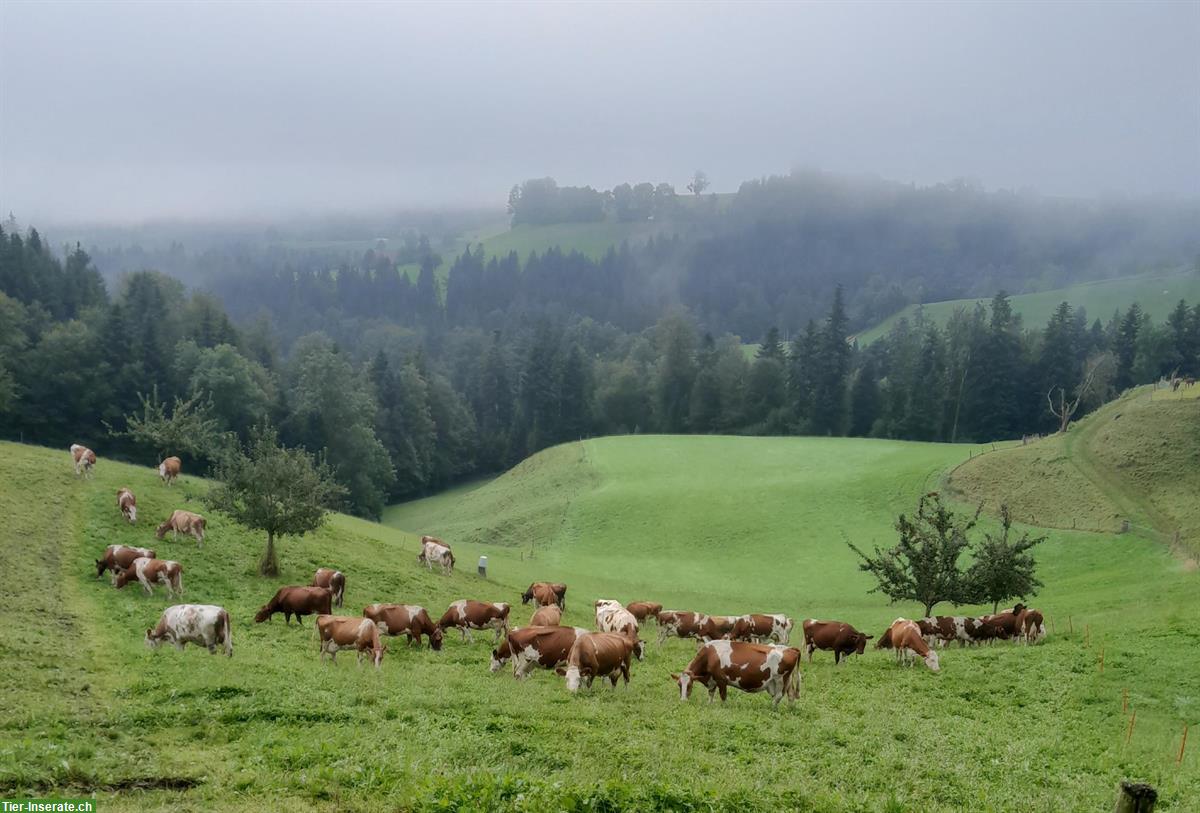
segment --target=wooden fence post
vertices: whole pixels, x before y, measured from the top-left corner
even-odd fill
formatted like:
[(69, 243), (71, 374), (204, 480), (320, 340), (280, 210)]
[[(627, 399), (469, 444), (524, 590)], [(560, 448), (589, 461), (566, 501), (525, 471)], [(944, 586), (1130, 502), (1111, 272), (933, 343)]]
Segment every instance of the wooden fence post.
[(1128, 691), (1127, 687), (1123, 688), (1122, 705), (1122, 712), (1127, 714), (1128, 704)]
[(1099, 665), (1099, 671), (1103, 674), (1104, 668), (1104, 648), (1102, 645), (1100, 650)]
[(1069, 615), (1068, 618), (1069, 629), (1069, 633), (1073, 635), (1073, 629), (1072, 616)]
[(1188, 730), (1188, 725), (1185, 723), (1182, 736), (1181, 743), (1177, 758), (1177, 766), (1181, 765), (1184, 755), (1187, 740)]
[(1134, 710), (1130, 718), (1125, 744), (1129, 745), (1136, 722), (1136, 710)]
[(1123, 779), (1118, 788), (1118, 796), (1114, 809), (1114, 813), (1152, 813), (1157, 800), (1157, 791), (1152, 786), (1142, 783), (1133, 783)]

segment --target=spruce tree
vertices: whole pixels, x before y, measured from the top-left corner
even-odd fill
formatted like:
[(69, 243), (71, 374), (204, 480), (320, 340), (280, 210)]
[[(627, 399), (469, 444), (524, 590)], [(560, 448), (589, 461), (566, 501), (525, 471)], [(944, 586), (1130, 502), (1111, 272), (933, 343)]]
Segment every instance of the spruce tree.
[(846, 394), (846, 381), (849, 372), (851, 349), (846, 340), (848, 335), (848, 320), (845, 312), (842, 288), (839, 284), (835, 290), (834, 300), (818, 340), (819, 353), (817, 358), (810, 423), (812, 434), (825, 435), (839, 435), (844, 433), (847, 415)]

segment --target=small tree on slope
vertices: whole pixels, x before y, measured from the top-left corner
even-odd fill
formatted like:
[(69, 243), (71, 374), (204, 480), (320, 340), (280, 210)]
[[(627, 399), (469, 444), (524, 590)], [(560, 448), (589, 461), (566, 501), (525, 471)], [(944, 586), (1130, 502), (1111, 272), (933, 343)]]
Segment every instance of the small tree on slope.
[(948, 601), (955, 604), (970, 603), (973, 599), (971, 582), (959, 565), (960, 556), (970, 548), (968, 533), (976, 524), (980, 511), (969, 518), (958, 517), (943, 505), (937, 491), (921, 496), (916, 516), (911, 519), (902, 513), (895, 526), (901, 538), (895, 547), (885, 550), (876, 547), (873, 556), (868, 556), (850, 542), (849, 547), (861, 558), (860, 569), (873, 575), (879, 584), (869, 592), (882, 592), (893, 601), (915, 601), (923, 605), (925, 616), (930, 616), (937, 603)]
[(977, 601), (993, 603), (993, 613), (997, 612), (1000, 602), (1035, 595), (1042, 584), (1035, 576), (1036, 562), (1028, 550), (1046, 540), (1045, 536), (1031, 537), (1028, 531), (1024, 532), (1018, 540), (1010, 542), (1011, 516), (1007, 503), (1001, 506), (1002, 532), (998, 535), (987, 533), (975, 553), (975, 561), (968, 570), (967, 577)]
[(324, 522), (329, 508), (346, 494), (346, 489), (334, 482), (332, 472), (324, 461), (319, 461), (303, 449), (290, 449), (279, 445), (275, 431), (269, 428), (255, 428), (247, 452), (237, 450), (216, 467), (214, 474), (219, 483), (211, 489), (206, 499), (209, 506), (226, 514), (247, 527), (267, 533), (267, 546), (259, 567), (260, 575), (273, 576), (279, 574), (275, 547), (276, 536), (303, 535), (320, 527)]

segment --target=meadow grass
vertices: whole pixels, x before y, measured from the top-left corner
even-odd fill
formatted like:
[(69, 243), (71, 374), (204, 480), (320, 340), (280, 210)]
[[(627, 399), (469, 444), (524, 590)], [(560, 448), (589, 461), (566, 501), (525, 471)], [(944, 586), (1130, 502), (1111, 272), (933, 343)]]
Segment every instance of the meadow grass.
[[(1009, 298), (1014, 312), (1021, 316), (1026, 327), (1044, 327), (1059, 304), (1067, 300), (1073, 308), (1086, 307), (1089, 323), (1097, 318), (1106, 323), (1117, 310), (1123, 311), (1136, 301), (1155, 322), (1162, 322), (1182, 298), (1192, 305), (1200, 300), (1200, 275), (1193, 270), (1152, 272), (1126, 277), (1082, 283), (1054, 290), (1013, 295)], [(866, 345), (886, 335), (900, 318), (912, 320), (919, 307), (926, 318), (943, 326), (957, 309), (971, 310), (978, 304), (987, 305), (991, 297), (986, 298), (950, 300), (909, 306), (856, 336), (859, 344)]]
[[(708, 612), (773, 611), (844, 618), (877, 635), (894, 616), (920, 613), (871, 594), (844, 541), (889, 543), (891, 521), (972, 447), (864, 440), (645, 437), (594, 440), (550, 449), (489, 484), (392, 509), (387, 520), (409, 531), (442, 533), (458, 553), (459, 570), (449, 578), (418, 567), (413, 534), (339, 515), (317, 534), (282, 542), (280, 579), (254, 575), (263, 540), (213, 514), (207, 543), (153, 541), (153, 525), (206, 487), (193, 477), (168, 490), (151, 470), (100, 460), (94, 481), (75, 480), (66, 452), (0, 443), (0, 551), (22, 576), (1, 585), (0, 793), (96, 792), (106, 809), (595, 810), (1093, 810), (1108, 804), (1116, 781), (1130, 776), (1159, 786), (1160, 810), (1183, 811), (1200, 795), (1200, 766), (1194, 753), (1173, 765), (1182, 723), (1200, 719), (1195, 668), (1200, 613), (1196, 578), (1161, 546), (1133, 536), (1057, 532), (1039, 553), (1046, 587), (1038, 601), (1055, 629), (1045, 645), (946, 651), (941, 674), (898, 667), (876, 651), (836, 669), (827, 653), (805, 668), (802, 699), (776, 712), (764, 696), (732, 693), (726, 706), (680, 702), (669, 674), (686, 664), (695, 647), (686, 640), (651, 646), (628, 688), (597, 687), (572, 698), (556, 676), (542, 671), (523, 684), (487, 671), (490, 635), (467, 644), (450, 635), (441, 654), (391, 640), (381, 670), (319, 664), (313, 625), (252, 624), (252, 614), (281, 584), (306, 583), (317, 565), (339, 566), (348, 575), (346, 615), (373, 601), (417, 602), (437, 616), (452, 599), (510, 600), (515, 623), (528, 617), (518, 595), (535, 578), (569, 582), (567, 623), (589, 626), (591, 600), (647, 598)], [(234, 658), (144, 648), (141, 636), (171, 601), (95, 580), (92, 562), (108, 543), (149, 544), (184, 564), (185, 601), (221, 603), (233, 613)], [(115, 505), (115, 489), (124, 484), (139, 495), (139, 525), (124, 524)], [(1122, 689), (1138, 712), (1137, 730), (1126, 747)], [(491, 559), (488, 580), (473, 575), (475, 554)]]

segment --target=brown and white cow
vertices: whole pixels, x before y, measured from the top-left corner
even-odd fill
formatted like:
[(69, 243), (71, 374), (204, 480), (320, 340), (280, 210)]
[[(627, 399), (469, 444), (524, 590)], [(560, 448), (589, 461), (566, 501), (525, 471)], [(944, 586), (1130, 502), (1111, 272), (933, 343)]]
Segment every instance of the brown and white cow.
[(118, 572), (125, 570), (137, 559), (143, 557), (152, 559), (156, 558), (156, 552), (151, 549), (121, 545), (110, 545), (106, 548), (104, 558), (95, 560), (97, 571), (97, 578), (101, 577), (106, 570), (112, 570), (114, 578)]
[(989, 622), (998, 628), (999, 633), (996, 637), (1007, 639), (1017, 639), (1019, 632), (1018, 619), (1026, 609), (1025, 605), (1018, 603), (1012, 608), (993, 614), (982, 616), (981, 621)]
[(153, 594), (153, 584), (165, 585), (169, 596), (181, 597), (183, 593), (181, 577), (182, 573), (182, 565), (175, 561), (144, 557), (139, 557), (133, 561), (129, 567), (116, 573), (113, 584), (117, 589), (121, 589), (130, 582), (136, 580), (140, 583), (147, 594)]
[(1037, 609), (1024, 608), (1017, 618), (1017, 637), (1019, 642), (1027, 644), (1036, 644), (1046, 635), (1043, 614)]
[(807, 658), (811, 663), (813, 652), (817, 649), (835, 652), (835, 665), (847, 660), (851, 654), (863, 655), (865, 649), (866, 641), (873, 636), (860, 632), (848, 623), (837, 621), (824, 621), (813, 619), (807, 619), (802, 623)]
[(530, 626), (557, 626), (561, 623), (562, 611), (557, 605), (551, 604), (551, 605), (539, 607), (533, 614), (530, 621)]
[(453, 602), (438, 622), (440, 629), (459, 628), (464, 640), (473, 641), (472, 630), (493, 629), (495, 633), (494, 642), (498, 642), (508, 629), (509, 604), (501, 602), (484, 602), (463, 599)]
[(70, 447), (76, 477), (82, 475), (86, 478), (92, 478), (92, 471), (97, 459), (95, 453), (87, 447), (77, 444), (72, 444)]
[(117, 505), (122, 514), (130, 524), (135, 524), (137, 516), (136, 498), (131, 490), (127, 488), (122, 488), (117, 491)]
[(440, 565), (444, 573), (448, 574), (452, 572), (455, 563), (455, 559), (450, 547), (440, 540), (431, 536), (422, 536), (422, 549), (418, 556), (418, 561), (426, 564), (431, 571), (435, 563)]
[(748, 614), (738, 618), (729, 634), (731, 640), (751, 641), (760, 643), (773, 642), (785, 645), (789, 643), (790, 635), (793, 625), (792, 619), (782, 614)]
[(700, 622), (700, 637), (702, 641), (707, 641), (728, 638), (741, 616), (711, 616), (705, 615)]
[(161, 480), (168, 486), (172, 485), (181, 472), (181, 461), (179, 457), (171, 456), (163, 460), (160, 464), (158, 469)]
[(750, 693), (766, 691), (771, 697), (776, 708), (785, 697), (792, 703), (799, 695), (801, 678), (799, 667), (801, 653), (798, 649), (781, 645), (762, 644), (725, 640), (713, 640), (702, 645), (683, 673), (670, 676), (679, 685), (681, 701), (689, 698), (693, 684), (698, 683), (709, 689), (709, 701), (713, 700), (714, 692), (718, 692), (723, 703), (726, 699), (728, 685)]
[(628, 686), (631, 660), (640, 643), (637, 639), (620, 633), (588, 632), (577, 637), (568, 655), (566, 667), (557, 667), (556, 672), (566, 677), (566, 688), (573, 693), (580, 689), (581, 682), (586, 681), (586, 686), (590, 688), (594, 678), (608, 676), (614, 689), (622, 676)]
[(222, 646), (226, 655), (232, 657), (233, 651), (230, 616), (224, 608), (216, 605), (183, 604), (171, 606), (164, 610), (155, 628), (146, 630), (145, 644), (154, 650), (163, 642), (171, 644), (181, 652), (187, 642), (206, 647), (210, 654), (215, 654), (218, 646)]
[(410, 645), (421, 645), (421, 635), (428, 636), (430, 648), (436, 651), (441, 650), (444, 636), (442, 628), (435, 624), (424, 607), (416, 605), (384, 604), (376, 604), (365, 606), (362, 615), (374, 621), (382, 634), (396, 636), (406, 633)]
[(690, 638), (699, 638), (701, 633), (701, 624), (704, 617), (699, 613), (689, 611), (663, 610), (658, 613), (658, 640), (660, 644), (669, 637)]
[(530, 585), (522, 595), (522, 603), (527, 604), (532, 600), (539, 606), (557, 605), (561, 609), (565, 611), (565, 594), (567, 590), (567, 585), (562, 583), (536, 582)]
[(586, 629), (575, 627), (551, 626), (529, 626), (509, 632), (492, 653), (490, 668), (491, 673), (498, 672), (509, 659), (513, 659), (513, 670), (515, 679), (524, 679), (537, 667), (553, 669), (567, 661), (570, 651), (578, 637), (590, 633)]
[(657, 622), (658, 614), (663, 610), (663, 605), (659, 603), (644, 601), (634, 601), (626, 605), (626, 609), (633, 614), (640, 623), (644, 623), (648, 618), (654, 618)]
[(920, 619), (916, 621), (928, 646), (943, 646), (956, 640), (962, 646), (981, 643), (1000, 637), (1005, 637), (1000, 626), (993, 621), (967, 616), (939, 616)]
[(320, 639), (320, 659), (324, 659), (324, 655), (329, 655), (331, 663), (336, 663), (336, 653), (342, 649), (354, 649), (358, 652), (357, 662), (360, 667), (364, 657), (370, 652), (375, 668), (380, 668), (382, 657), (387, 648), (381, 641), (378, 627), (370, 618), (337, 616), (322, 613), (316, 617), (316, 625)]
[(896, 651), (897, 663), (911, 665), (915, 656), (922, 658), (927, 666), (931, 671), (938, 672), (940, 668), (938, 654), (927, 645), (918, 625), (913, 621), (898, 617), (889, 628), (889, 639), (891, 647)]
[(332, 591), (327, 588), (308, 586), (286, 586), (279, 589), (270, 601), (257, 612), (254, 619), (256, 623), (268, 622), (275, 613), (283, 613), (285, 617), (285, 624), (290, 624), (290, 616), (295, 615), (299, 623), (302, 616), (313, 614), (331, 614)]
[(191, 536), (197, 540), (198, 547), (202, 547), (205, 536), (206, 526), (206, 519), (202, 516), (192, 512), (181, 510), (175, 510), (167, 520), (159, 525), (156, 530), (156, 538), (162, 540), (167, 532), (171, 531), (173, 535), (173, 541), (177, 541), (179, 533)]
[(341, 571), (330, 568), (318, 568), (314, 575), (311, 585), (330, 589), (333, 594), (334, 606), (342, 607), (345, 587), (345, 576)]

